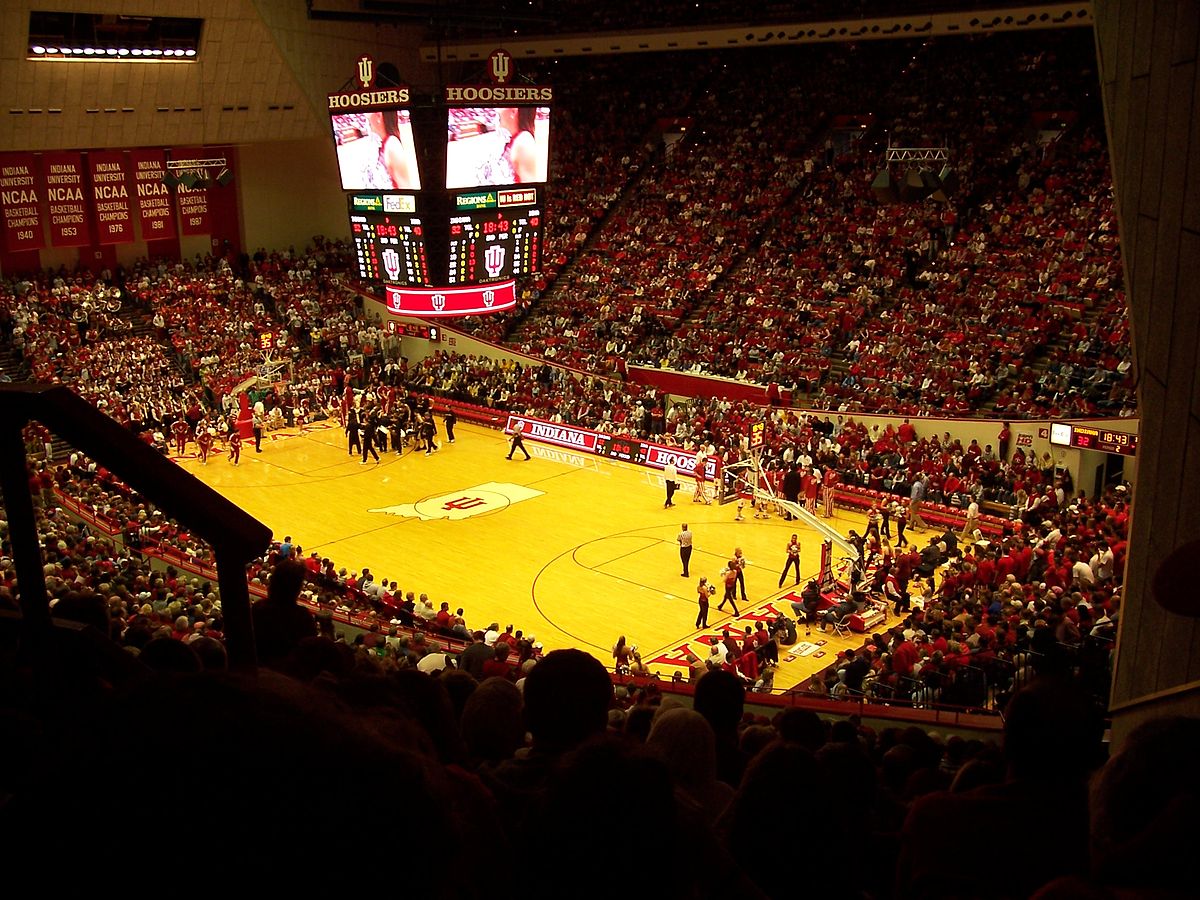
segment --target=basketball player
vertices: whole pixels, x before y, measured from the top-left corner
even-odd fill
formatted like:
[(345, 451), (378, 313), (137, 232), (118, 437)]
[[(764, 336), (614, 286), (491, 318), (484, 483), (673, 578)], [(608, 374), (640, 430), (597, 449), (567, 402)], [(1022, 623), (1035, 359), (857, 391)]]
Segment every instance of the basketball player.
[(240, 463), (240, 456), (242, 440), (239, 432), (236, 428), (231, 431), (229, 442), (229, 458), (233, 465), (238, 466)]
[(782, 587), (788, 572), (791, 568), (795, 567), (795, 584), (798, 585), (801, 579), (799, 566), (801, 547), (797, 534), (793, 533), (786, 549), (787, 556), (784, 568), (779, 578), (778, 587)]
[(706, 463), (707, 457), (703, 445), (697, 449), (693, 474), (695, 479), (695, 491), (693, 499), (694, 503), (703, 502), (710, 505), (711, 501), (707, 496), (706, 489)]
[(447, 409), (443, 419), (448, 441), (451, 444), (455, 442), (454, 429), (457, 422), (457, 416), (453, 409)]
[(816, 515), (816, 506), (819, 489), (821, 482), (821, 476), (819, 470), (813, 469), (807, 477), (807, 482), (805, 486), (805, 510), (812, 515)]
[(838, 479), (838, 475), (831, 466), (824, 474), (821, 491), (822, 499), (824, 507), (823, 516), (827, 518), (833, 517), (835, 490)]
[(526, 461), (531, 458), (524, 446), (522, 436), (524, 429), (524, 422), (518, 422), (514, 427), (511, 439), (509, 452), (506, 458), (511, 460), (515, 451), (519, 449), (524, 455)]
[(261, 444), (265, 420), (264, 416), (260, 413), (257, 404), (252, 415), (252, 429), (255, 445), (255, 449), (256, 453), (261, 453)]

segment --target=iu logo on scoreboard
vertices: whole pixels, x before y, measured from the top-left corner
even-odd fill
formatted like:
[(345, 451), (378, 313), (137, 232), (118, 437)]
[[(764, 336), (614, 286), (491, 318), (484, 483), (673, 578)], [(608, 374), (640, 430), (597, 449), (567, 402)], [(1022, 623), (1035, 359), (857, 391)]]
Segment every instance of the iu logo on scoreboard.
[(502, 84), (509, 82), (512, 76), (512, 58), (508, 51), (499, 48), (489, 55), (489, 75), (493, 83)]
[(391, 248), (386, 248), (381, 255), (382, 262), (386, 273), (389, 279), (393, 281), (397, 280), (400, 272), (400, 260), (398, 252)]
[(493, 245), (486, 250), (484, 257), (484, 263), (487, 273), (494, 278), (498, 276), (502, 270), (506, 253), (505, 247), (498, 245)]
[(492, 307), (495, 301), (495, 291), (491, 289), (488, 289), (482, 292), (482, 298), (485, 306), (489, 308)]
[(373, 58), (368, 55), (363, 55), (358, 58), (357, 63), (357, 77), (360, 87), (364, 89), (373, 86), (375, 75), (375, 64)]
[(446, 296), (441, 293), (436, 293), (431, 296), (431, 303), (434, 309), (440, 312), (445, 308), (446, 302)]

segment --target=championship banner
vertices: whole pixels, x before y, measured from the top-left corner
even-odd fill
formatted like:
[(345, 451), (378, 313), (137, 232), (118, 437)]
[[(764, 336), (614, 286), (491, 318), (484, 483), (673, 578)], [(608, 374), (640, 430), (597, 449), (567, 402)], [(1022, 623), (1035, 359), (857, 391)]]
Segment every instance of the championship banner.
[(130, 151), (130, 161), (136, 193), (141, 235), (144, 240), (155, 240), (175, 237), (174, 212), (170, 191), (162, 180), (167, 173), (165, 151), (158, 149), (146, 149)]
[[(212, 230), (208, 191), (207, 187), (189, 188), (180, 183), (177, 192), (180, 220), (180, 231), (183, 236), (209, 235)], [(209, 154), (203, 150), (188, 149), (180, 150), (172, 150), (172, 161), (203, 159)], [(195, 175), (202, 178), (207, 174), (203, 171), (196, 171)]]
[(85, 197), (84, 166), (82, 154), (77, 152), (47, 152), (42, 155), (42, 164), (49, 215), (50, 243), (53, 247), (85, 246), (91, 242), (91, 225)]
[(130, 243), (135, 240), (128, 168), (125, 151), (89, 151), (88, 158), (92, 184), (91, 188), (98, 228), (97, 240), (100, 245)]
[(41, 187), (41, 174), (36, 157), (31, 153), (12, 153), (0, 155), (0, 208), (3, 218), (5, 248), (10, 252), (37, 250), (45, 246), (38, 193)]

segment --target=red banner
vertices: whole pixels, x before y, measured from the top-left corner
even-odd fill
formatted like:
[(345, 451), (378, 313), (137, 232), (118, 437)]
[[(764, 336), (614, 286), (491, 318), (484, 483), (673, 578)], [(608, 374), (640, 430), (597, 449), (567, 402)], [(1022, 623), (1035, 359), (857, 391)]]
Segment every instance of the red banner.
[(98, 228), (97, 239), (99, 244), (131, 243), (135, 240), (133, 222), (132, 206), (129, 195), (130, 187), (127, 159), (125, 151), (92, 151), (88, 154), (92, 185), (92, 193)]
[(60, 247), (87, 245), (91, 240), (91, 231), (85, 195), (83, 154), (67, 152), (50, 152), (42, 154), (42, 164), (46, 195), (48, 203), (51, 246)]
[[(510, 280), (469, 287), (410, 288), (385, 285), (388, 312), (398, 315), (417, 315), (426, 317), (480, 315), (506, 310), (515, 306), (515, 281)], [(381, 255), (385, 270), (393, 265), (387, 260), (387, 253), (396, 258), (396, 250), (388, 248)], [(399, 266), (398, 256), (395, 265)]]
[(2, 209), (5, 247), (10, 252), (36, 250), (45, 246), (38, 192), (41, 187), (41, 174), (37, 158), (31, 153), (11, 153), (0, 156), (0, 211)]
[[(212, 224), (208, 192), (207, 187), (189, 188), (181, 184), (177, 190), (181, 234), (185, 236), (206, 235), (212, 232)], [(176, 162), (208, 158), (208, 152), (203, 149), (173, 149), (171, 153), (172, 160)], [(210, 174), (203, 170), (195, 170), (190, 173), (198, 178), (203, 178)], [(189, 174), (186, 170), (175, 174)]]
[(173, 237), (175, 232), (174, 223), (174, 210), (169, 188), (162, 181), (167, 172), (165, 150), (131, 150), (130, 157), (133, 183), (136, 189), (137, 204), (142, 239), (149, 241)]

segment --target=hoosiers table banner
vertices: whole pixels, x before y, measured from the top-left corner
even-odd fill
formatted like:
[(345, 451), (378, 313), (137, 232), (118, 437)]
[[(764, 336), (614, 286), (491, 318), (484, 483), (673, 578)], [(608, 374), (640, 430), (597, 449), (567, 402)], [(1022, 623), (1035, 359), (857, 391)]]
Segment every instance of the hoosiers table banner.
[(143, 240), (155, 240), (175, 237), (173, 205), (169, 189), (162, 181), (167, 172), (165, 150), (134, 150), (129, 153), (136, 192), (141, 233)]
[(92, 151), (88, 153), (97, 226), (97, 241), (101, 245), (133, 242), (135, 238), (126, 153), (122, 151)]
[(42, 226), (40, 205), (38, 193), (41, 189), (40, 169), (36, 157), (31, 153), (0, 154), (0, 207), (2, 211), (4, 226), (4, 241), (6, 249), (11, 252), (41, 249), (45, 245)]
[(82, 154), (77, 152), (49, 152), (42, 155), (42, 164), (48, 204), (51, 246), (56, 247), (83, 246), (91, 242), (91, 226), (85, 197), (84, 166)]

